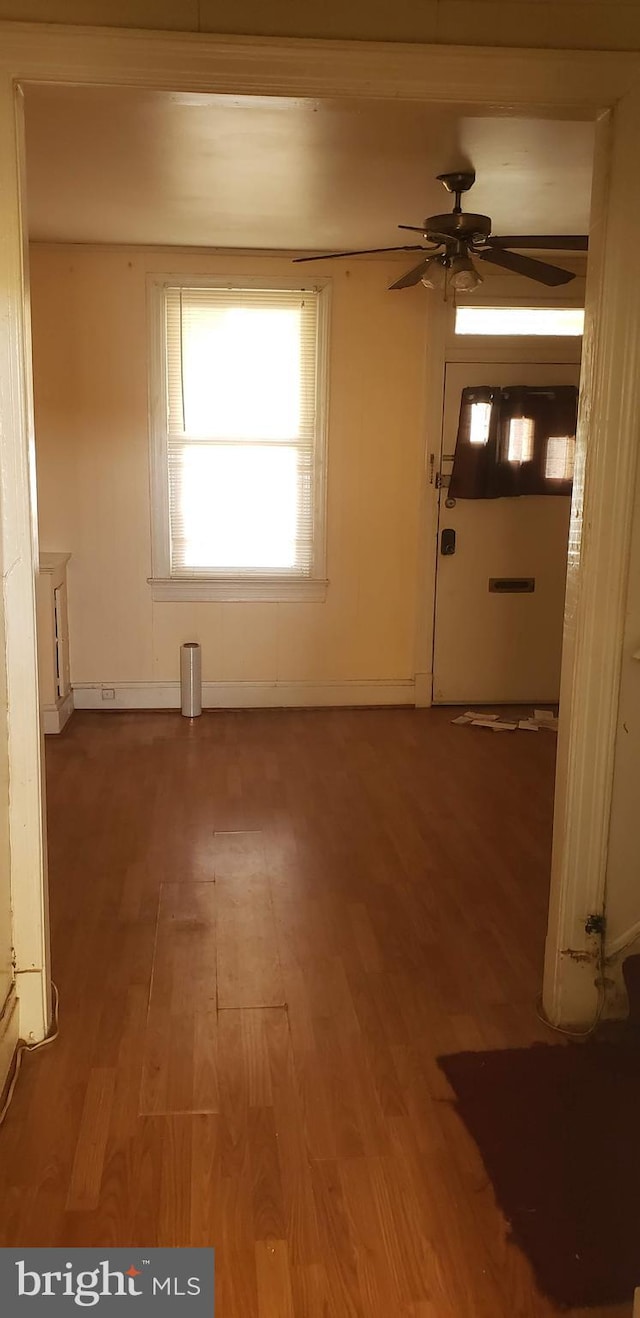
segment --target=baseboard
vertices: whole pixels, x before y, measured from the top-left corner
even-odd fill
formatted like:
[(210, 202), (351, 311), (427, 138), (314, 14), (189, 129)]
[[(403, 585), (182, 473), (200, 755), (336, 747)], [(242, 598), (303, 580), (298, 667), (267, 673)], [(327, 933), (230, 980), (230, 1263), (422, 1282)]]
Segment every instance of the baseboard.
[(74, 697), (71, 690), (66, 697), (58, 705), (44, 706), (40, 710), (42, 727), (45, 735), (56, 734), (61, 732), (74, 709)]
[(2, 1096), (11, 1074), (15, 1054), (19, 1038), (19, 1006), (14, 984), (12, 985), (6, 1000), (0, 1020), (0, 1096)]
[(617, 957), (620, 952), (628, 950), (631, 952), (633, 944), (640, 940), (640, 919), (619, 937), (606, 943), (606, 957)]
[[(413, 680), (386, 681), (371, 680), (347, 682), (204, 682), (202, 690), (203, 708), (213, 709), (260, 708), (305, 708), (347, 706), (413, 706), (415, 702), (415, 684)], [(105, 683), (99, 684), (73, 684), (73, 701), (75, 709), (108, 711), (133, 709), (180, 709), (180, 683)], [(105, 700), (102, 692), (112, 692)]]
[(426, 708), (432, 706), (432, 697), (433, 677), (431, 672), (418, 672), (415, 676), (415, 707)]
[(626, 957), (640, 951), (640, 920), (616, 939), (606, 943), (605, 953), (606, 959), (605, 975), (607, 982), (604, 1016), (608, 1019), (621, 1019), (627, 1016), (629, 1007), (623, 972), (623, 964)]

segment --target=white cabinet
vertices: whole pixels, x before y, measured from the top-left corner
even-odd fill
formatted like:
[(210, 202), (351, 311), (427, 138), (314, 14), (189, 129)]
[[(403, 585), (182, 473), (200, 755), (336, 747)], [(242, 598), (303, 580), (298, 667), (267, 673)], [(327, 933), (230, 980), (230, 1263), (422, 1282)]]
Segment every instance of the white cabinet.
[(63, 553), (51, 553), (41, 552), (37, 582), (37, 618), (39, 693), (42, 724), (45, 733), (57, 733), (62, 730), (73, 709), (73, 697), (70, 683), (66, 568), (70, 555)]

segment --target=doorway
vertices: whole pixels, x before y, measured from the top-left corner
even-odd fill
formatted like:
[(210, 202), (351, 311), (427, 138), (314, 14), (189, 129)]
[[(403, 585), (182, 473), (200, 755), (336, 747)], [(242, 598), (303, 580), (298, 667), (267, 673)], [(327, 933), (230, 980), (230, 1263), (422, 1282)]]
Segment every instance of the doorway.
[[(568, 364), (523, 362), (451, 363), (446, 365), (438, 499), (438, 546), (436, 571), (433, 682), (434, 704), (555, 703), (559, 698), (564, 604), (571, 497), (563, 482), (562, 492), (505, 497), (450, 497), (450, 482), (454, 465), (463, 391), (473, 386), (492, 392), (515, 386), (534, 388), (579, 385), (579, 364)], [(488, 431), (474, 438), (476, 452), (488, 438)], [(512, 467), (527, 455), (504, 455)]]
[[(638, 319), (634, 187), (626, 163), (633, 154), (640, 112), (629, 55), (611, 55), (604, 63), (597, 52), (553, 52), (553, 59), (514, 60), (511, 52), (492, 58), (490, 79), (484, 50), (461, 55), (445, 47), (414, 49), (331, 50), (329, 61), (312, 43), (299, 51), (273, 41), (250, 49), (245, 42), (203, 36), (196, 47), (163, 33), (145, 36), (141, 63), (141, 35), (71, 32), (22, 33), (8, 33), (2, 60), (3, 174), (7, 204), (3, 209), (1, 253), (7, 312), (2, 336), (4, 499), (11, 568), (5, 587), (9, 720), (7, 757), (11, 760), (14, 786), (10, 809), (15, 926), (19, 931), (18, 966), (25, 965), (25, 979), (35, 982), (34, 967), (47, 967), (46, 932), (34, 631), (32, 512), (29, 499), (29, 356), (23, 333), (24, 296), (19, 178), (21, 154), (19, 122), (14, 113), (16, 87), (30, 79), (175, 88), (197, 93), (214, 85), (221, 91), (298, 95), (310, 87), (328, 94), (405, 98), (414, 95), (493, 107), (497, 85), (504, 106), (541, 106), (541, 115), (576, 104), (600, 122), (592, 229), (594, 236), (594, 276), (590, 291), (588, 366), (582, 388), (590, 442), (586, 516), (590, 533), (588, 565), (581, 560), (582, 506), (575, 506), (569, 590), (577, 601), (570, 626), (576, 642), (565, 662), (565, 686), (578, 694), (567, 704), (564, 767), (559, 780), (552, 942), (554, 967), (569, 936), (576, 947), (576, 932), (565, 929), (557, 909), (571, 910), (579, 889), (581, 908), (603, 885), (617, 703), (620, 648), (636, 460), (637, 375), (631, 351)], [(577, 1007), (568, 1007), (549, 971), (554, 1017), (581, 1020), (591, 995), (576, 992)], [(40, 1008), (32, 1029), (41, 1034), (46, 1013)], [(616, 104), (615, 124), (608, 109)]]

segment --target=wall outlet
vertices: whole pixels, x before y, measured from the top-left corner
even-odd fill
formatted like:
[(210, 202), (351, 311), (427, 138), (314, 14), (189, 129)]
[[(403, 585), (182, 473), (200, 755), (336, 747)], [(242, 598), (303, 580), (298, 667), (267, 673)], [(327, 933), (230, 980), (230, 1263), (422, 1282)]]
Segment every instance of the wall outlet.
[(102, 687), (101, 692), (101, 697), (103, 701), (115, 701), (115, 689), (107, 687)]

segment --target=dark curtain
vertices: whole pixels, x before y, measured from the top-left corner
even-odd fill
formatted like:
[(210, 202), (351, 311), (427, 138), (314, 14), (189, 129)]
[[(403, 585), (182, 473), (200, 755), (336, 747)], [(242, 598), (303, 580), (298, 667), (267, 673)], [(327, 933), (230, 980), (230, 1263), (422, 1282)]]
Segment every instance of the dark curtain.
[(576, 386), (531, 387), (525, 386), (496, 387), (480, 386), (463, 389), (453, 468), (448, 493), (451, 498), (481, 499), (546, 494), (571, 494), (578, 396)]

